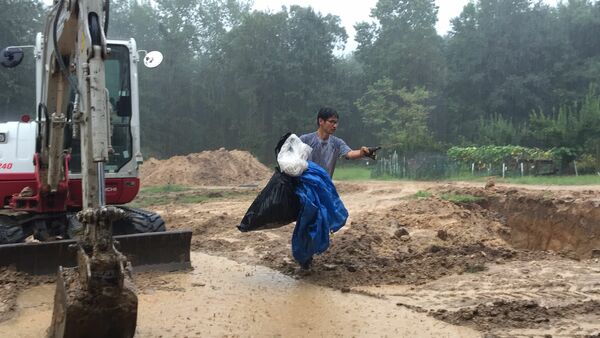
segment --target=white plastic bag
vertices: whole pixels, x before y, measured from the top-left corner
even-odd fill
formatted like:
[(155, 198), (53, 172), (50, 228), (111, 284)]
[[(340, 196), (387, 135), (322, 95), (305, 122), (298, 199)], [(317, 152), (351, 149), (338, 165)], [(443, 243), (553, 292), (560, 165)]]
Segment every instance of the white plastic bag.
[(308, 165), (307, 159), (312, 151), (311, 147), (301, 141), (297, 135), (291, 134), (283, 144), (278, 154), (277, 159), (281, 171), (288, 175), (296, 177), (301, 175), (307, 169)]

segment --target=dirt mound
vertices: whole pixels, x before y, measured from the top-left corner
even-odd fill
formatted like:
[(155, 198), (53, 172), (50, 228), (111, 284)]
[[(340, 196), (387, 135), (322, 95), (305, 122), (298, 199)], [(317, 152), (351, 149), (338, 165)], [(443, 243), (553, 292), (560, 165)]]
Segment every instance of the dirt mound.
[(338, 234), (334, 235), (329, 251), (314, 260), (316, 273), (308, 279), (330, 286), (347, 286), (387, 284), (419, 284), (449, 275), (477, 272), (486, 269), (486, 264), (523, 258), (533, 253), (517, 252), (501, 238), (507, 230), (505, 225), (492, 214), (477, 204), (462, 206), (437, 198), (426, 199), (408, 199), (400, 202), (394, 207), (384, 212), (368, 212), (357, 215), (351, 225)]
[(541, 306), (535, 302), (526, 300), (514, 301), (509, 301), (499, 300), (488, 304), (480, 304), (473, 308), (465, 308), (455, 312), (451, 312), (444, 310), (438, 310), (431, 313), (434, 317), (456, 325), (465, 325), (474, 327), (480, 330), (515, 328), (525, 328), (542, 327), (547, 326), (551, 323), (563, 318), (571, 318), (583, 315), (600, 315), (600, 302), (592, 300), (566, 306), (556, 307), (545, 307)]
[(214, 151), (205, 151), (184, 156), (177, 156), (164, 160), (159, 160), (151, 158), (142, 165), (140, 171), (141, 182), (142, 186), (150, 186), (174, 184), (197, 186), (221, 186), (251, 184), (268, 179), (273, 172), (260, 162), (248, 152), (236, 150), (228, 151), (222, 148)]

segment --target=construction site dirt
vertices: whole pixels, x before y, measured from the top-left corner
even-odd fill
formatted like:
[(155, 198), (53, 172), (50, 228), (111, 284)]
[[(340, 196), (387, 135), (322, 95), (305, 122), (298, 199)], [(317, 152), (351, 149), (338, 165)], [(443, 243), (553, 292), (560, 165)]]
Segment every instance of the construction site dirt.
[[(329, 250), (315, 258), (310, 271), (301, 270), (291, 256), (290, 241), (294, 224), (269, 230), (241, 233), (236, 227), (250, 204), (268, 178), (268, 173), (253, 187), (237, 181), (228, 186), (191, 186), (186, 190), (163, 192), (161, 202), (155, 205), (145, 192), (139, 198), (153, 210), (159, 212), (171, 229), (192, 229), (192, 271), (134, 273), (134, 281), (139, 300), (137, 337), (249, 336), (476, 337), (551, 336), (555, 337), (600, 336), (600, 186), (570, 187), (487, 185), (480, 183), (451, 183), (384, 181), (335, 182), (341, 197), (350, 213), (346, 227), (332, 236)], [(53, 277), (34, 277), (6, 269), (0, 272), (0, 332), (12, 337), (42, 337), (50, 322), (55, 284)], [(209, 197), (195, 200), (191, 197), (200, 195)]]

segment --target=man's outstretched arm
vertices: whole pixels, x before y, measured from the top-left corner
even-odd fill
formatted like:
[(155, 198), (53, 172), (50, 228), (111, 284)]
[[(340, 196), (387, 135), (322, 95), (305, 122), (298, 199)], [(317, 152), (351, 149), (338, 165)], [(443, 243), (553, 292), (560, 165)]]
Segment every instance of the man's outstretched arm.
[(348, 152), (345, 156), (346, 159), (359, 159), (369, 155), (369, 151), (368, 147), (362, 146), (360, 149), (352, 150)]

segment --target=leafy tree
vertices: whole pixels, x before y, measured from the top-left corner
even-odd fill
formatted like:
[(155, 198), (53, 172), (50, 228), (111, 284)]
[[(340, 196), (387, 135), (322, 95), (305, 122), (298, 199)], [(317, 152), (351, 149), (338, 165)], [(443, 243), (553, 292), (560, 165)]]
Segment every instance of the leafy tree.
[(480, 117), (478, 131), (479, 129), (479, 135), (476, 141), (477, 144), (488, 145), (486, 144), (501, 145), (521, 144), (527, 132), (527, 124), (516, 124), (511, 121), (506, 119), (499, 115), (496, 114), (487, 119)]
[(299, 132), (310, 126), (314, 126), (314, 116), (319, 106), (327, 103), (335, 93), (335, 57), (332, 52), (346, 37), (345, 31), (340, 27), (339, 18), (330, 15), (324, 16), (316, 13), (310, 8), (292, 6), (288, 11), (285, 7), (278, 13), (254, 12), (244, 18), (240, 26), (234, 28), (225, 36), (221, 65), (227, 83), (225, 101), (221, 103), (224, 122), (228, 125), (228, 135), (244, 149), (252, 150), (265, 160), (271, 160), (273, 146), (282, 134), (288, 130)]
[[(340, 123), (338, 127), (337, 135), (344, 139), (350, 147), (354, 147), (358, 145), (375, 145), (376, 141), (371, 129), (367, 127), (363, 121), (361, 114), (358, 108), (355, 104), (356, 99), (362, 96), (367, 85), (362, 64), (351, 55), (337, 60), (335, 66), (335, 75), (329, 82), (335, 84), (332, 88), (336, 91), (327, 99), (328, 104), (336, 108), (340, 115)], [(316, 113), (313, 113), (313, 122), (315, 120)], [(313, 123), (310, 127), (316, 126)]]
[(383, 77), (389, 77), (399, 87), (413, 88), (418, 87), (424, 87), (433, 90), (443, 87), (444, 62), (442, 52), (442, 39), (436, 34), (435, 25), (437, 18), (437, 8), (434, 0), (379, 0), (376, 6), (371, 12), (371, 16), (377, 21), (373, 24), (362, 23), (356, 24), (358, 46), (356, 52), (356, 57), (364, 63), (367, 79), (372, 82)]
[(600, 43), (597, 38), (600, 33), (600, 2), (587, 0), (570, 0), (557, 4), (557, 14), (558, 22), (553, 28), (561, 33), (563, 37), (561, 42), (565, 48), (562, 55), (556, 66), (561, 72), (556, 79), (557, 88), (555, 92), (561, 103), (570, 102), (581, 99), (585, 94), (589, 85), (597, 81), (600, 76)]
[[(16, 120), (23, 114), (35, 115), (35, 60), (31, 48), (24, 49), (25, 56), (23, 62), (17, 68), (0, 68), (0, 121)], [(42, 5), (40, 1), (22, 0), (0, 0), (0, 8), (4, 9), (0, 13), (0, 49), (10, 46), (32, 45), (35, 41), (35, 36), (42, 28)]]
[(430, 149), (434, 144), (432, 136), (427, 126), (427, 118), (432, 108), (426, 104), (430, 94), (424, 89), (420, 87), (410, 91), (405, 88), (398, 90), (394, 88), (393, 80), (384, 78), (368, 87), (367, 93), (356, 102), (362, 114), (365, 125), (373, 129), (376, 136), (381, 144), (393, 146), (403, 152), (413, 154), (419, 151)]
[(460, 136), (461, 130), (466, 132), (466, 138), (474, 139), (479, 133), (477, 121), (482, 117), (488, 117), (494, 114), (519, 122), (525, 121), (533, 109), (541, 108), (548, 109), (555, 104), (552, 85), (555, 75), (554, 70), (556, 63), (565, 52), (564, 38), (557, 29), (557, 21), (555, 13), (551, 8), (539, 2), (534, 4), (531, 0), (480, 0), (467, 4), (459, 17), (453, 20), (453, 29), (448, 38), (447, 45), (448, 79), (447, 94), (451, 119), (449, 124), (453, 129), (451, 134)]

